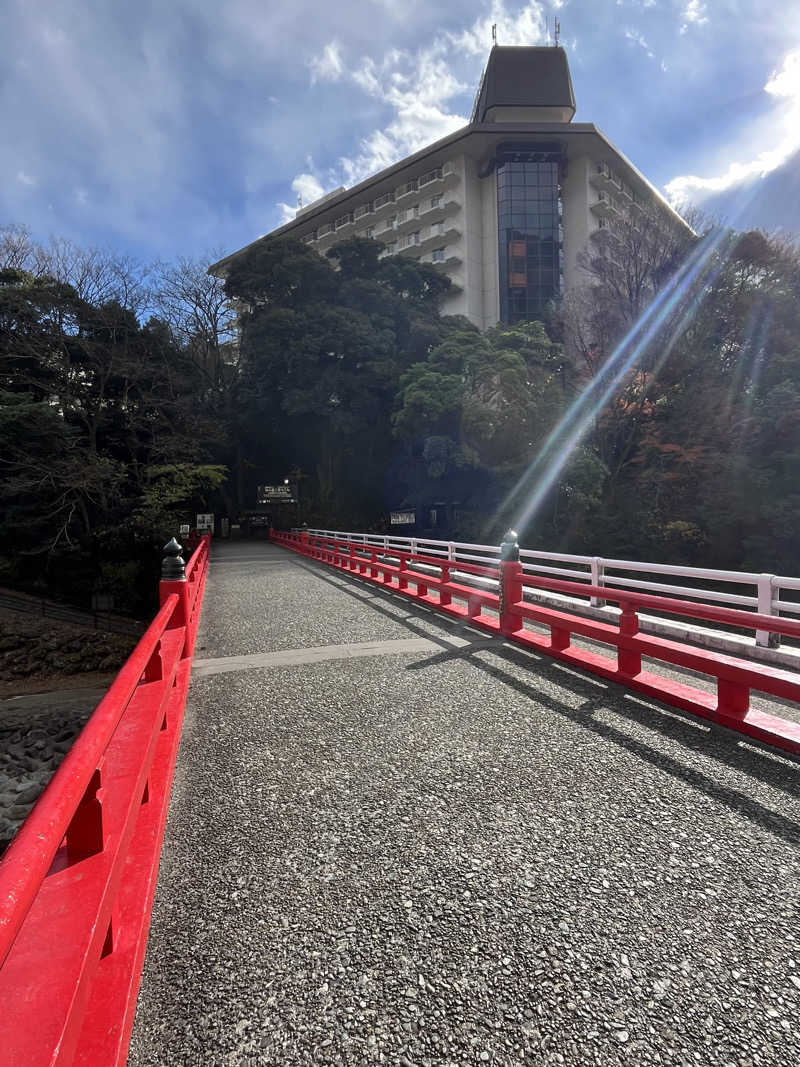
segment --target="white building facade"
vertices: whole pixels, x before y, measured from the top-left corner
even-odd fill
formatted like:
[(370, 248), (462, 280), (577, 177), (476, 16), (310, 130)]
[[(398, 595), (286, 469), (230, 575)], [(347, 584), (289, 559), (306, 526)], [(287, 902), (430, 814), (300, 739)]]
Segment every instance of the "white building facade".
[[(448, 275), (454, 286), (441, 308), (443, 314), (463, 314), (480, 328), (536, 319), (547, 304), (581, 282), (581, 252), (618, 218), (654, 206), (680, 228), (688, 228), (651, 185), (593, 124), (571, 122), (575, 107), (566, 55), (562, 48), (507, 48), (493, 47), (469, 125), (350, 189), (341, 188), (298, 211), (295, 219), (259, 240), (288, 236), (299, 238), (324, 255), (334, 244), (354, 236), (373, 238), (385, 244), (383, 255), (404, 255), (431, 264)], [(215, 264), (212, 270), (220, 274), (244, 249)]]

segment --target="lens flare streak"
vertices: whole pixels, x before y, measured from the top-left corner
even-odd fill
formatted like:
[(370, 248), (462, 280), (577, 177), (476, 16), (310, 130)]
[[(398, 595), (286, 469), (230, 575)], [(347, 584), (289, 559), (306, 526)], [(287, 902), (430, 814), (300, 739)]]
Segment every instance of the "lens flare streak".
[[(604, 366), (574, 401), (548, 436), (535, 458), (505, 498), (500, 510), (505, 511), (523, 492), (527, 491), (527, 501), (517, 515), (513, 524), (519, 531), (527, 526), (599, 413), (612, 397), (628, 373), (683, 299), (693, 291), (702, 295), (693, 298), (676, 331), (676, 337), (685, 326), (707, 287), (722, 268), (716, 260), (719, 252), (725, 260), (728, 249), (722, 247), (731, 240), (729, 231), (720, 230), (710, 234), (699, 243), (685, 263), (671, 277), (618, 345)], [(672, 339), (667, 347), (671, 349), (674, 343)]]

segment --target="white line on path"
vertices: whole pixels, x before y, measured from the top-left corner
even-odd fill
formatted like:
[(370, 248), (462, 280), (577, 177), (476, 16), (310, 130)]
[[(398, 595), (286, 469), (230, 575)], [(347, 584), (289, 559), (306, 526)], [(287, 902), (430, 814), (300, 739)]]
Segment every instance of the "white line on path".
[(266, 557), (245, 558), (241, 559), (215, 560), (210, 563), (210, 566), (216, 568), (222, 566), (259, 564), (260, 565), (283, 566), (294, 563), (294, 560), (286, 560), (270, 558)]
[(443, 643), (454, 648), (460, 648), (470, 643), (462, 638), (450, 636), (445, 640), (441, 639), (435, 641), (425, 638), (403, 639), (320, 646), (202, 660), (195, 660), (191, 674), (196, 677), (253, 669), (306, 664), (327, 661), (386, 655), (392, 655), (441, 650)]

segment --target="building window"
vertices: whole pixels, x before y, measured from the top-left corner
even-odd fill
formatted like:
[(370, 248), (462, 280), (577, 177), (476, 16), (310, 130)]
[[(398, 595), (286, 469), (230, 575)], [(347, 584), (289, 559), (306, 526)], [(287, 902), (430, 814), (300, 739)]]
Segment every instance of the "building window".
[(389, 192), (376, 198), (374, 202), (374, 206), (376, 210), (384, 205), (394, 201), (394, 192)]
[(442, 221), (432, 223), (431, 228), (431, 236), (441, 236), (444, 232), (444, 222)]
[(365, 238), (373, 238), (374, 234), (374, 227), (368, 227), (364, 232)]
[(560, 148), (536, 145), (503, 150), (498, 151), (497, 181), (500, 295), (500, 320), (505, 323), (529, 321), (540, 317), (547, 303), (560, 293), (559, 188)]
[(432, 262), (443, 262), (445, 258), (445, 248), (434, 249), (431, 255)]
[(435, 209), (440, 207), (442, 203), (442, 195), (437, 195), (431, 198), (430, 205), (431, 209)]

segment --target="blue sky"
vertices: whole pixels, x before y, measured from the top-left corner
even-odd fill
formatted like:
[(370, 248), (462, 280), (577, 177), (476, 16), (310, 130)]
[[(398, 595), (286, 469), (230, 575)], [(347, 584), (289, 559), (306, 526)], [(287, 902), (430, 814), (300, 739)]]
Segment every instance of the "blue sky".
[(301, 0), (279, 3), (267, 0), (3, 0), (0, 26), (5, 45), (0, 90), (3, 136), (0, 140), (0, 223), (26, 224), (40, 240), (53, 233), (84, 245), (110, 246), (146, 259), (231, 251), (280, 224), (298, 201), (356, 181), (465, 123), (497, 23), (499, 44), (546, 44), (546, 20), (561, 19), (561, 40), (568, 50), (580, 121), (592, 121), (662, 190), (694, 200), (735, 193), (738, 183), (757, 183), (800, 150), (800, 3), (728, 0), (464, 0), (456, 5), (438, 0)]

